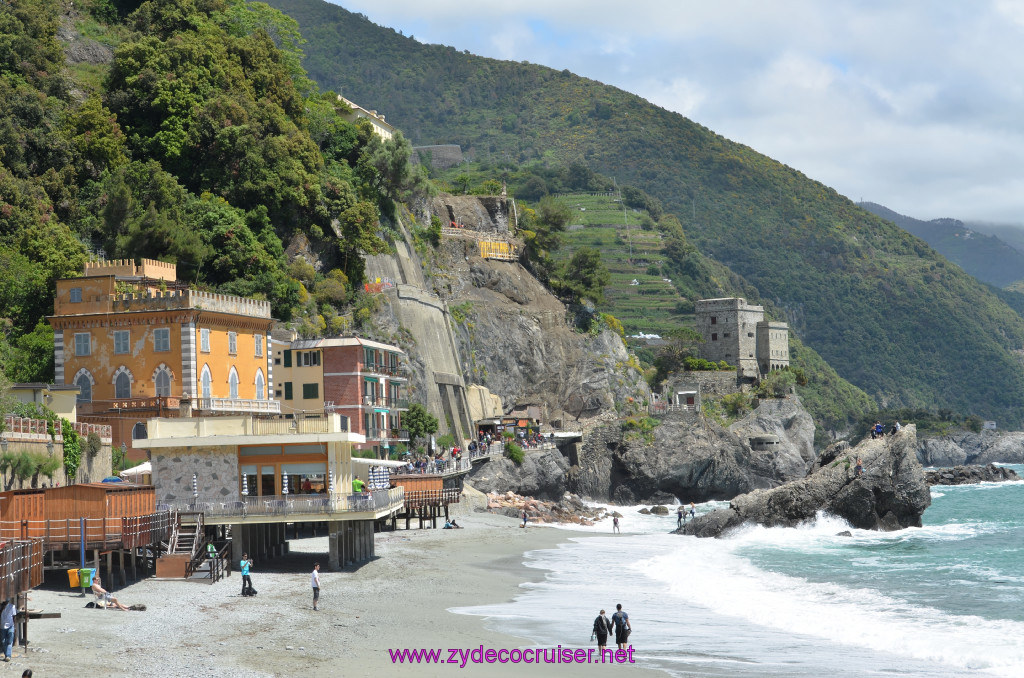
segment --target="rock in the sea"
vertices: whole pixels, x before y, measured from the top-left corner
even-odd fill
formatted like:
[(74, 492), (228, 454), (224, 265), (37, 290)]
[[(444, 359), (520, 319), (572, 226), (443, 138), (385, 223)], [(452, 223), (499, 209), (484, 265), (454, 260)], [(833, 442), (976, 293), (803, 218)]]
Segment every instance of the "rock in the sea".
[[(795, 396), (781, 400), (763, 401), (759, 407), (727, 430), (693, 412), (671, 411), (662, 416), (647, 438), (625, 430), (619, 421), (593, 429), (587, 434), (579, 457), (568, 473), (567, 488), (581, 495), (622, 504), (670, 503), (665, 497), (675, 497), (684, 502), (729, 499), (754, 489), (775, 487), (787, 481), (804, 477), (813, 459), (814, 422)], [(754, 449), (750, 440), (767, 435), (775, 441), (770, 449)]]
[(836, 534), (836, 536), (847, 537), (852, 537), (852, 532), (848, 530), (844, 530)]
[(650, 508), (649, 513), (659, 515), (669, 515), (669, 509), (665, 506), (661, 505), (657, 505)]
[[(856, 528), (888, 531), (921, 525), (921, 516), (932, 500), (923, 469), (917, 459), (916, 427), (908, 425), (898, 434), (875, 440), (867, 439), (855, 448), (837, 453), (833, 448), (822, 455), (823, 462), (807, 477), (770, 490), (758, 490), (732, 499), (729, 509), (713, 511), (697, 517), (679, 529), (679, 533), (700, 536), (720, 536), (723, 532), (745, 523), (754, 523), (766, 526), (794, 526), (814, 519), (820, 511), (841, 517)], [(855, 472), (857, 457), (863, 459), (863, 473), (858, 477)]]
[(952, 467), (960, 465), (985, 465), (993, 462), (1010, 463), (1024, 463), (1024, 431), (1002, 432), (985, 430), (978, 433), (967, 431), (958, 431), (942, 437), (928, 438), (919, 440), (918, 458), (923, 465), (938, 467)]
[(646, 508), (643, 508), (639, 509), (638, 513), (646, 515), (652, 514), (650, 510)]
[(929, 485), (953, 485), (974, 484), (984, 482), (994, 482), (1017, 481), (1021, 478), (1014, 470), (990, 464), (986, 466), (979, 465), (957, 466), (951, 468), (935, 470), (926, 472), (926, 478)]

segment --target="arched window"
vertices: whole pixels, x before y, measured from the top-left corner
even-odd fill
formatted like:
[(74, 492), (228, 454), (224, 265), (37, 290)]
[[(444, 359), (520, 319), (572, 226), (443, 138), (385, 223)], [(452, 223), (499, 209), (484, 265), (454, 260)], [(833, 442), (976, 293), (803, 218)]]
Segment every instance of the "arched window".
[(125, 366), (120, 366), (114, 374), (114, 382), (115, 398), (130, 398), (132, 389), (133, 377), (131, 373)]
[(83, 368), (77, 375), (74, 383), (79, 387), (80, 391), (76, 398), (77, 403), (88, 403), (92, 401), (92, 393), (93, 379), (90, 373)]
[(201, 375), (201, 398), (208, 399), (212, 397), (212, 377), (208, 365), (204, 365)]
[(256, 392), (256, 399), (261, 400), (265, 399), (265, 384), (264, 377), (262, 371), (258, 369), (256, 376), (255, 382)]
[(137, 422), (134, 426), (132, 430), (132, 440), (146, 439), (148, 436), (146, 425), (142, 422)]
[(171, 394), (171, 373), (166, 369), (158, 369), (154, 377), (155, 391), (155, 395), (160, 396), (169, 397)]
[(239, 379), (238, 374), (234, 367), (232, 367), (229, 376), (229, 397), (232, 399), (238, 399), (238, 391)]

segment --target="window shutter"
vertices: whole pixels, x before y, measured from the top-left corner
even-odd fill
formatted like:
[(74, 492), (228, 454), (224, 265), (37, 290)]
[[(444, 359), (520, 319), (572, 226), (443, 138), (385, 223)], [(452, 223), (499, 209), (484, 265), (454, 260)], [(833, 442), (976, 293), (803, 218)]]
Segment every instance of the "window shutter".
[(284, 367), (292, 367), (292, 350), (286, 350), (283, 352), (284, 362)]

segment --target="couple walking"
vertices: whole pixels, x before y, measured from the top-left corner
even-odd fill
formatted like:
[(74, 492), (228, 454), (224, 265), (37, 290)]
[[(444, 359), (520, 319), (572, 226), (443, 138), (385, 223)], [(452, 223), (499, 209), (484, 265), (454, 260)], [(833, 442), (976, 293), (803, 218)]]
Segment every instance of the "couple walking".
[(626, 649), (628, 636), (631, 632), (631, 625), (628, 614), (622, 610), (622, 604), (617, 604), (616, 611), (609, 620), (603, 609), (594, 621), (592, 639), (596, 637), (599, 651), (605, 649), (609, 633), (614, 630), (617, 649)]

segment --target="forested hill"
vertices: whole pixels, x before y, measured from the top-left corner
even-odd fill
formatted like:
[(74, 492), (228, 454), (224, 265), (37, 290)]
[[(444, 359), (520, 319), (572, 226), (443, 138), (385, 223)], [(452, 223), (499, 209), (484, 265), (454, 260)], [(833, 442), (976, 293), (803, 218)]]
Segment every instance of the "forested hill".
[(880, 217), (890, 221), (927, 242), (940, 253), (980, 280), (1001, 288), (1024, 279), (1024, 254), (994, 235), (979, 232), (959, 220), (947, 218), (924, 221), (900, 214), (876, 203), (865, 202), (858, 205)]
[(680, 217), (689, 239), (757, 287), (763, 296), (786, 310), (794, 327), (840, 374), (889, 405), (941, 406), (1000, 420), (1001, 426), (1021, 425), (1019, 403), (1024, 397), (1024, 368), (1015, 353), (1024, 347), (1024, 320), (986, 288), (914, 236), (865, 211), (831, 189), (747, 147), (732, 142), (687, 119), (613, 87), (540, 66), (487, 59), (442, 46), (422, 44), (321, 0), (272, 0), (297, 20), (307, 42), (305, 66), (314, 80), (388, 116), (416, 144), (457, 143), (480, 159), (580, 163), (658, 197)]

